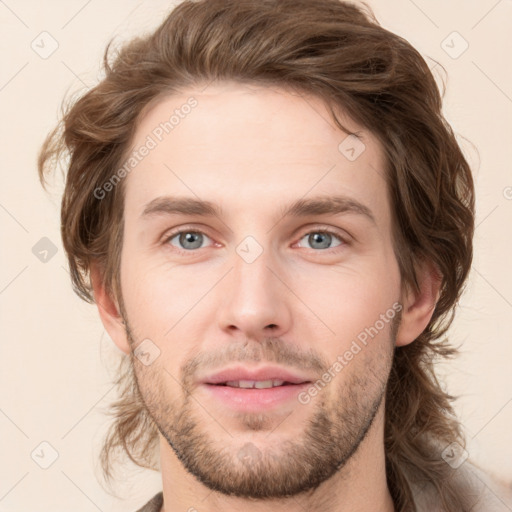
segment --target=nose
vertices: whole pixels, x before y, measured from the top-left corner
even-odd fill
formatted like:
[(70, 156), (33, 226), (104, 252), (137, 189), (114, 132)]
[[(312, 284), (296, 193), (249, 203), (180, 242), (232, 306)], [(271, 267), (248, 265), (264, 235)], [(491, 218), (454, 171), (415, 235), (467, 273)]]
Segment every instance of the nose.
[(233, 259), (233, 268), (227, 277), (221, 291), (220, 304), (217, 317), (221, 329), (230, 334), (257, 340), (270, 336), (274, 337), (281, 336), (290, 329), (291, 317), (290, 305), (293, 295), (287, 287), (287, 277), (285, 272), (277, 266), (267, 252), (263, 252), (256, 260), (249, 263), (235, 252)]

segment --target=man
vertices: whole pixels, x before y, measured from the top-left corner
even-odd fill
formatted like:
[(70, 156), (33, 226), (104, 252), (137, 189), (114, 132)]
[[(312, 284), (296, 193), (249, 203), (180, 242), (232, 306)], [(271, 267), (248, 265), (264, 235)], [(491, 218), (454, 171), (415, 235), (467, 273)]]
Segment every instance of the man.
[(116, 419), (103, 447), (102, 462), (107, 479), (111, 479), (114, 455), (121, 449), (138, 465), (162, 470), (163, 489), (141, 511), (410, 511), (506, 510), (503, 487), (491, 492), (483, 474), (465, 459), (464, 439), (447, 394), (435, 378), (434, 361), (456, 351), (440, 338), (446, 331), (471, 265), (475, 191), (469, 166), (442, 115), (440, 94), (426, 62), (406, 41), (380, 27), (369, 11), (338, 0), (202, 0), (181, 3), (152, 35), (130, 42), (107, 68), (105, 78), (66, 112), (63, 133), (53, 132), (42, 149), (39, 165), (42, 181), (53, 160), (69, 152), (68, 173), (62, 207), (62, 232), (75, 290), (84, 299), (96, 303), (105, 329), (127, 357), (121, 361)]

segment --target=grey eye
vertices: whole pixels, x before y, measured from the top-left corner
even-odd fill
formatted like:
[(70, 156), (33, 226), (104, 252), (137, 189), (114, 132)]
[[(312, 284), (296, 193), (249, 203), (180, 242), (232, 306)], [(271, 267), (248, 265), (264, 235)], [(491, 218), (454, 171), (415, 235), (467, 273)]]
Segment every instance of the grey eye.
[(178, 247), (179, 249), (190, 250), (201, 248), (205, 238), (209, 238), (202, 233), (194, 231), (184, 231), (177, 233), (168, 240), (172, 245), (177, 246), (171, 242), (178, 237)]
[[(328, 232), (322, 231), (314, 231), (307, 234), (301, 239), (302, 241), (305, 237), (313, 249), (327, 249), (341, 245), (342, 242), (340, 238), (337, 236)], [(337, 239), (341, 242), (334, 246), (330, 246), (334, 239)]]

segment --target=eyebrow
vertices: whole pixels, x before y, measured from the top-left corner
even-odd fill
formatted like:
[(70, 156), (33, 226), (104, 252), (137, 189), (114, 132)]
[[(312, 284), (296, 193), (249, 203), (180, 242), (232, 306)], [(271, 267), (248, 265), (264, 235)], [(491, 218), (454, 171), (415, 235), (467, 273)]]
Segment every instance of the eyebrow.
[[(282, 208), (281, 217), (302, 217), (316, 215), (333, 215), (345, 213), (358, 214), (364, 216), (374, 224), (376, 224), (375, 216), (367, 206), (356, 200), (345, 196), (319, 196), (308, 199), (300, 199), (287, 206)], [(145, 205), (141, 218), (147, 218), (160, 215), (168, 215), (177, 214), (206, 217), (222, 217), (223, 213), (221, 206), (209, 201), (192, 198), (182, 197), (162, 196), (154, 199)]]

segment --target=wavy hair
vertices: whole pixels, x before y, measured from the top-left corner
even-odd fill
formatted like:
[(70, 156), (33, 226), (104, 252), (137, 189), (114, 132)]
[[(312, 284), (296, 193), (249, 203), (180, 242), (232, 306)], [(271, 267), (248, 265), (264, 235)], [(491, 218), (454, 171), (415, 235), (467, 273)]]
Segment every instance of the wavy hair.
[[(335, 114), (338, 107), (377, 137), (385, 153), (387, 186), (393, 217), (393, 244), (403, 284), (418, 290), (417, 265), (422, 260), (433, 264), (442, 279), (439, 299), (427, 328), (413, 343), (396, 349), (386, 395), (385, 424), (386, 478), (398, 511), (414, 510), (412, 484), (431, 482), (446, 510), (464, 510), (464, 497), (450, 481), (452, 469), (442, 460), (439, 448), (455, 441), (465, 447), (463, 432), (451, 406), (454, 398), (443, 390), (434, 371), (437, 360), (453, 356), (457, 351), (444, 336), (451, 322), (471, 266), (474, 225), (474, 187), (471, 170), (442, 111), (442, 96), (425, 58), (404, 39), (380, 26), (369, 6), (337, 0), (186, 0), (177, 5), (153, 33), (127, 42), (114, 52), (110, 43), (104, 54), (104, 77), (99, 84), (65, 107), (59, 124), (43, 143), (37, 164), (42, 185), (58, 162), (65, 160), (67, 173), (61, 211), (61, 232), (75, 292), (90, 304), (94, 302), (90, 279), (91, 262), (98, 263), (108, 293), (122, 301), (118, 276), (123, 237), (124, 180), (101, 200), (93, 193), (118, 171), (130, 147), (136, 127), (147, 106), (165, 96), (183, 92), (192, 86), (226, 80), (285, 87), (321, 98), (337, 126), (348, 133)], [(120, 397), (111, 408), (114, 419), (101, 451), (103, 474), (111, 480), (114, 454), (124, 454), (139, 466), (157, 469), (155, 456), (158, 433), (143, 404), (133, 372), (133, 354), (121, 360), (117, 381)]]

